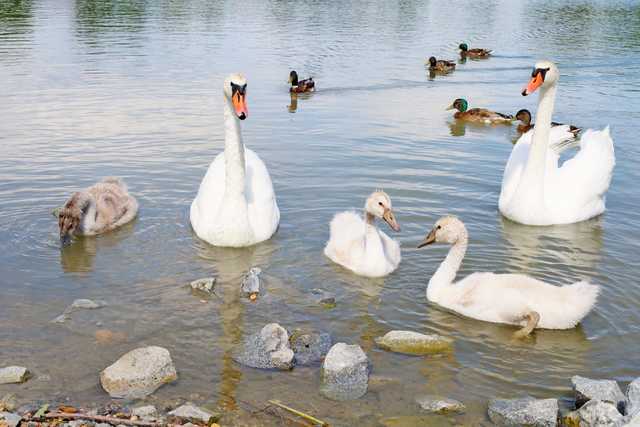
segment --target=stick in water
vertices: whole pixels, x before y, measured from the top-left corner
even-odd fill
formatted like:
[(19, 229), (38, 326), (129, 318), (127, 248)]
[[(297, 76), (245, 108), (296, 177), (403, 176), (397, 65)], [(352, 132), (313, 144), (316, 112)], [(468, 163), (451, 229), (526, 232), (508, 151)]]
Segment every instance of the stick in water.
[(268, 402), (285, 410), (289, 412), (305, 419), (315, 424), (317, 424), (323, 427), (329, 427), (329, 424), (310, 415), (304, 413), (300, 411), (294, 409), (283, 404), (277, 400), (269, 400)]

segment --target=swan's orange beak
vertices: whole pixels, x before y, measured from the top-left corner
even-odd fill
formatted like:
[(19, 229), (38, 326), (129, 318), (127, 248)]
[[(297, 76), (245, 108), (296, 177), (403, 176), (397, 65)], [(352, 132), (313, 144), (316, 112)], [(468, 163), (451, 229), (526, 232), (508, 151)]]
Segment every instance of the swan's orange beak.
[(248, 111), (246, 101), (246, 95), (243, 93), (235, 92), (232, 97), (232, 102), (236, 113), (239, 119), (242, 120), (246, 119), (248, 116)]
[(542, 72), (537, 72), (531, 79), (527, 86), (526, 86), (522, 92), (522, 96), (526, 96), (532, 93), (540, 87), (544, 81)]

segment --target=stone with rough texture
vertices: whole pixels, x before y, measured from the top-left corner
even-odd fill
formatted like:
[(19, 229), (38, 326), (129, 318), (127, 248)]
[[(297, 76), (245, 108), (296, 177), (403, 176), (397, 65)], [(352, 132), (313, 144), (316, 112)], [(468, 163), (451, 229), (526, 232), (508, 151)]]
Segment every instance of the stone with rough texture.
[(579, 427), (616, 427), (624, 425), (624, 419), (614, 403), (595, 400), (590, 400), (581, 407), (581, 408), (574, 412), (578, 414)]
[(241, 283), (241, 289), (244, 295), (248, 297), (254, 296), (255, 298), (260, 292), (260, 280), (261, 268), (255, 267), (250, 269), (243, 279)]
[(209, 278), (204, 278), (196, 280), (191, 282), (190, 285), (193, 290), (198, 290), (203, 292), (210, 293), (213, 291), (214, 286), (216, 282), (216, 277), (211, 277)]
[(144, 397), (152, 393), (162, 385), (177, 379), (177, 374), (170, 355), (169, 351), (161, 347), (151, 346), (133, 350), (127, 353), (103, 371), (100, 376), (102, 387), (108, 392), (111, 397), (132, 399)]
[(295, 356), (295, 361), (296, 365), (304, 366), (313, 365), (321, 363), (323, 359), (331, 347), (332, 343), (332, 339), (329, 333), (299, 332), (294, 332), (290, 340), (290, 343)]
[(18, 366), (7, 366), (9, 367), (0, 368), (0, 384), (21, 383), (26, 381), (29, 376), (29, 372), (27, 368)]
[(367, 392), (369, 368), (368, 367), (368, 358), (359, 345), (348, 345), (344, 343), (336, 343), (328, 352), (323, 363), (321, 375), (322, 376), (321, 393), (326, 397), (333, 400), (349, 400), (356, 399), (362, 396)]
[(548, 427), (557, 426), (559, 408), (557, 399), (536, 399), (529, 397), (518, 399), (494, 399), (489, 402), (488, 413), (490, 420), (500, 426), (520, 426), (524, 425), (532, 427)]
[(462, 403), (456, 400), (448, 398), (442, 398), (434, 396), (430, 396), (421, 396), (416, 398), (416, 401), (423, 410), (433, 413), (442, 414), (459, 412), (458, 413), (465, 411), (465, 405)]
[(156, 407), (152, 405), (145, 405), (147, 406), (143, 406), (137, 407), (132, 409), (132, 415), (137, 416), (141, 418), (148, 419), (153, 419), (157, 418), (158, 415)]
[(264, 326), (261, 331), (248, 337), (241, 348), (234, 353), (233, 357), (238, 363), (255, 368), (288, 370), (292, 368), (294, 364), (294, 353), (291, 349), (289, 343), (289, 337), (287, 331), (277, 323), (272, 323)]
[(211, 413), (196, 406), (191, 403), (187, 403), (179, 407), (168, 413), (168, 415), (178, 418), (182, 421), (187, 421), (202, 422), (206, 424), (217, 421), (219, 416)]
[(441, 352), (451, 350), (452, 346), (452, 342), (450, 339), (434, 334), (427, 335), (410, 331), (403, 331), (395, 330), (389, 332), (383, 336), (375, 339), (376, 344), (381, 348), (391, 351), (405, 354), (418, 355), (423, 355)]
[(579, 408), (590, 400), (597, 400), (614, 403), (621, 414), (625, 413), (626, 402), (626, 398), (622, 392), (616, 381), (610, 380), (596, 380), (574, 375), (571, 379), (575, 395), (576, 407)]
[(637, 413), (640, 414), (640, 376), (630, 383), (627, 388), (627, 398), (628, 404), (627, 413), (633, 415)]
[(15, 414), (8, 412), (0, 412), (0, 421), (2, 421), (7, 424), (8, 427), (14, 427), (18, 426), (18, 425), (22, 419), (22, 417), (16, 414)]

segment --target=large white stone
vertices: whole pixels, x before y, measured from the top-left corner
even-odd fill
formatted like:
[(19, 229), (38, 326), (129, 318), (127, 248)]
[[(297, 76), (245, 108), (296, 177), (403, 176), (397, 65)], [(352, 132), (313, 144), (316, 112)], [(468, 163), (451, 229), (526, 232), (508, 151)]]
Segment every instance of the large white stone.
[(517, 399), (495, 399), (489, 402), (488, 415), (492, 422), (499, 426), (506, 426), (513, 427), (526, 425), (532, 427), (553, 427), (557, 426), (557, 421), (559, 408), (557, 399), (536, 399), (528, 397)]
[(108, 392), (111, 397), (132, 399), (144, 397), (152, 393), (163, 384), (168, 383), (177, 379), (177, 374), (168, 350), (164, 348), (155, 346), (150, 346), (133, 350), (127, 353), (103, 371), (100, 376), (102, 387)]
[(640, 376), (630, 383), (627, 388), (627, 397), (628, 403), (627, 414), (633, 415), (640, 414)]
[(344, 343), (336, 343), (329, 351), (326, 356), (322, 366), (322, 378), (321, 393), (327, 397), (334, 400), (347, 400), (356, 399), (362, 396), (366, 393), (368, 386), (368, 375), (369, 373), (367, 357), (359, 345), (348, 345)]
[(579, 418), (579, 423), (580, 427), (615, 427), (622, 426), (624, 418), (613, 403), (595, 400), (590, 400), (577, 411)]
[(0, 368), (0, 384), (21, 383), (27, 380), (29, 375), (29, 372), (27, 368), (18, 366), (7, 366), (9, 367)]
[(427, 335), (411, 331), (394, 330), (389, 332), (383, 336), (375, 339), (376, 344), (383, 349), (400, 353), (416, 355), (423, 355), (451, 350), (452, 346), (452, 342), (450, 339), (434, 334)]
[(168, 413), (168, 415), (176, 417), (184, 421), (191, 421), (202, 422), (208, 424), (215, 421), (217, 417), (213, 414), (194, 405), (190, 403), (187, 403)]

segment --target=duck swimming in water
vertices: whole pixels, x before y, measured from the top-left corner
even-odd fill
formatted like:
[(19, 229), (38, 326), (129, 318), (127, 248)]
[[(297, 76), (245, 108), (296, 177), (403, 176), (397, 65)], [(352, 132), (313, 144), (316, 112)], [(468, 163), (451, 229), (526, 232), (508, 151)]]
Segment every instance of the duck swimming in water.
[(312, 77), (307, 79), (299, 80), (297, 72), (295, 70), (291, 70), (289, 78), (289, 82), (291, 85), (290, 92), (294, 93), (298, 93), (315, 92), (315, 83)]
[[(525, 133), (534, 128), (534, 124), (530, 122), (532, 119), (530, 111), (526, 109), (521, 109), (515, 114), (515, 119), (521, 122), (517, 127), (518, 132)], [(568, 131), (576, 137), (581, 130), (582, 129), (572, 125), (565, 125), (561, 123), (551, 121), (551, 127), (562, 126), (568, 126)]]
[(490, 56), (492, 51), (487, 49), (479, 48), (475, 48), (469, 49), (466, 43), (462, 43), (459, 45), (460, 53), (461, 57), (478, 58), (486, 58)]
[(454, 62), (447, 60), (438, 60), (432, 55), (428, 60), (429, 66), (429, 70), (433, 72), (448, 73), (455, 70), (456, 65)]
[(514, 120), (513, 116), (496, 112), (482, 108), (476, 108), (468, 109), (468, 102), (464, 99), (458, 98), (446, 109), (449, 110), (455, 109), (458, 111), (454, 114), (454, 118), (470, 122), (488, 124), (510, 124)]

